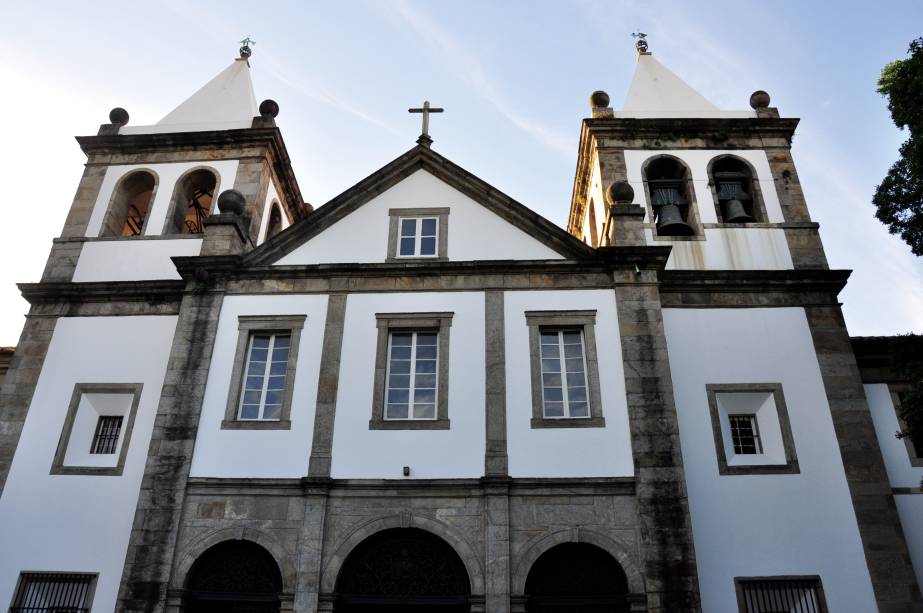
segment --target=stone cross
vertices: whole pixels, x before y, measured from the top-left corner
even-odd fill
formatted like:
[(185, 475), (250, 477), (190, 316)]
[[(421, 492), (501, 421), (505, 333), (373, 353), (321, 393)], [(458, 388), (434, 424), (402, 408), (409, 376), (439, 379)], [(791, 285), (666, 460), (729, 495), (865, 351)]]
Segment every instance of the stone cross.
[(428, 129), (429, 127), (429, 113), (440, 113), (444, 112), (444, 108), (435, 108), (430, 106), (430, 103), (427, 99), (424, 103), (422, 108), (412, 108), (408, 109), (408, 112), (413, 113), (423, 113), (421, 138), (425, 137), (429, 139)]

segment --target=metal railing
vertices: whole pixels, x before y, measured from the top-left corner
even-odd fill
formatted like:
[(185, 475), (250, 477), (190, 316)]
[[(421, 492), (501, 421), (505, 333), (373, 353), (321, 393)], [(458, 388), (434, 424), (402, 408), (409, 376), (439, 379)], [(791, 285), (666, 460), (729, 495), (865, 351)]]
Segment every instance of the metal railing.
[(10, 613), (89, 613), (89, 599), (95, 575), (89, 574), (54, 573), (22, 573)]
[(781, 611), (788, 613), (825, 613), (820, 597), (818, 587), (818, 581), (814, 579), (788, 579), (786, 580), (748, 580), (740, 581), (741, 594), (745, 613), (773, 613)]

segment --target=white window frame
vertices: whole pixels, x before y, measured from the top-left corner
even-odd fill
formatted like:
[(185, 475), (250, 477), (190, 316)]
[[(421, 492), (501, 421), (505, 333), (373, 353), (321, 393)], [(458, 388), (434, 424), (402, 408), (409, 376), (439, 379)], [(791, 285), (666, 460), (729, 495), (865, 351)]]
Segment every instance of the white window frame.
[[(545, 373), (544, 368), (545, 357), (539, 356), (542, 363), (542, 399), (543, 419), (589, 419), (591, 415), (591, 401), (587, 374), (586, 343), (583, 329), (578, 327), (573, 328), (567, 327), (559, 328), (544, 328), (540, 330), (540, 345), (539, 349), (541, 353), (541, 335), (552, 334), (557, 334), (559, 354), (558, 358), (560, 373)], [(564, 333), (577, 333), (580, 339), (581, 355), (583, 370), (583, 386), (586, 391), (586, 402), (587, 407), (585, 415), (572, 415), (571, 410), (567, 380), (566, 361), (564, 350)], [(547, 414), (545, 395), (546, 387), (544, 381), (544, 374), (560, 374), (564, 414), (559, 416), (551, 416)]]
[[(439, 396), (440, 392), (439, 361), (440, 354), (439, 329), (425, 330), (391, 330), (388, 334), (388, 346), (384, 409), (383, 417), (384, 421), (397, 421), (428, 420), (435, 421), (438, 417)], [(408, 398), (408, 412), (407, 417), (388, 417), (388, 409), (390, 394), (390, 380), (392, 361), (392, 342), (394, 334), (411, 334), (411, 347)], [(419, 334), (432, 334), (436, 340), (435, 370), (433, 374), (435, 378), (435, 382), (432, 417), (415, 417), (413, 413), (415, 401), (416, 358), (418, 345), (417, 340)]]
[[(288, 331), (254, 331), (250, 335), (241, 385), (240, 398), (238, 405), (237, 420), (242, 421), (279, 421), (281, 418), (285, 392), (285, 374), (291, 359), (292, 333)], [(251, 362), (254, 340), (260, 336), (269, 336), (269, 343), (265, 365), (258, 409), (258, 416), (254, 418), (243, 417), (242, 413), (246, 392), (256, 390), (248, 390), (246, 386)], [(269, 381), (272, 376), (281, 376), (283, 380), (283, 386), (279, 391), (281, 396), (280, 403), (280, 413), (278, 417), (267, 418), (265, 415), (266, 403)], [(271, 375), (272, 360), (273, 352), (276, 346), (276, 339), (281, 336), (289, 337), (288, 355), (285, 362), (286, 368), (282, 375)]]
[[(439, 216), (400, 216), (398, 219), (398, 226), (397, 247), (395, 257), (400, 258), (429, 258), (438, 257), (439, 253)], [(401, 254), (401, 243), (404, 238), (409, 238), (402, 234), (404, 220), (414, 220), (415, 224), (414, 229), (414, 251), (411, 255)], [(429, 253), (425, 254), (421, 252), (422, 239), (425, 237), (422, 232), (423, 220), (433, 220), (436, 232), (432, 235), (434, 246), (433, 253)], [(426, 234), (426, 239), (430, 236)]]

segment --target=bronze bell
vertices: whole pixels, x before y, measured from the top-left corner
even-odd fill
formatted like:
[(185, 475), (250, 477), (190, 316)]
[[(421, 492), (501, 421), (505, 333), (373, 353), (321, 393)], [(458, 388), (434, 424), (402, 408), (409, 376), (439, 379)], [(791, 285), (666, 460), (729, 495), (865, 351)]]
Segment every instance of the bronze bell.
[(747, 211), (743, 203), (737, 199), (732, 199), (723, 202), (724, 221), (728, 223), (751, 223), (756, 221)]
[(663, 236), (690, 236), (695, 234), (693, 228), (687, 223), (683, 219), (679, 206), (675, 204), (664, 204), (657, 209), (657, 234)]

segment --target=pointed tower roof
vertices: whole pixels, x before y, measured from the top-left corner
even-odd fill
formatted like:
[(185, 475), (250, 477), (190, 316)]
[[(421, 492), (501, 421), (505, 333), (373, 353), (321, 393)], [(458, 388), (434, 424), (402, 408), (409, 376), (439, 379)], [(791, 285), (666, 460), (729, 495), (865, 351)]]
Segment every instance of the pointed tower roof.
[(150, 126), (125, 126), (120, 130), (120, 134), (139, 134), (173, 132), (185, 132), (250, 128), (254, 117), (260, 115), (254, 92), (250, 72), (249, 62), (244, 56), (237, 59), (154, 125)]
[(635, 72), (622, 111), (615, 113), (616, 117), (654, 118), (711, 117), (753, 117), (755, 113), (748, 111), (722, 111), (668, 68), (654, 58), (650, 52), (639, 51)]

